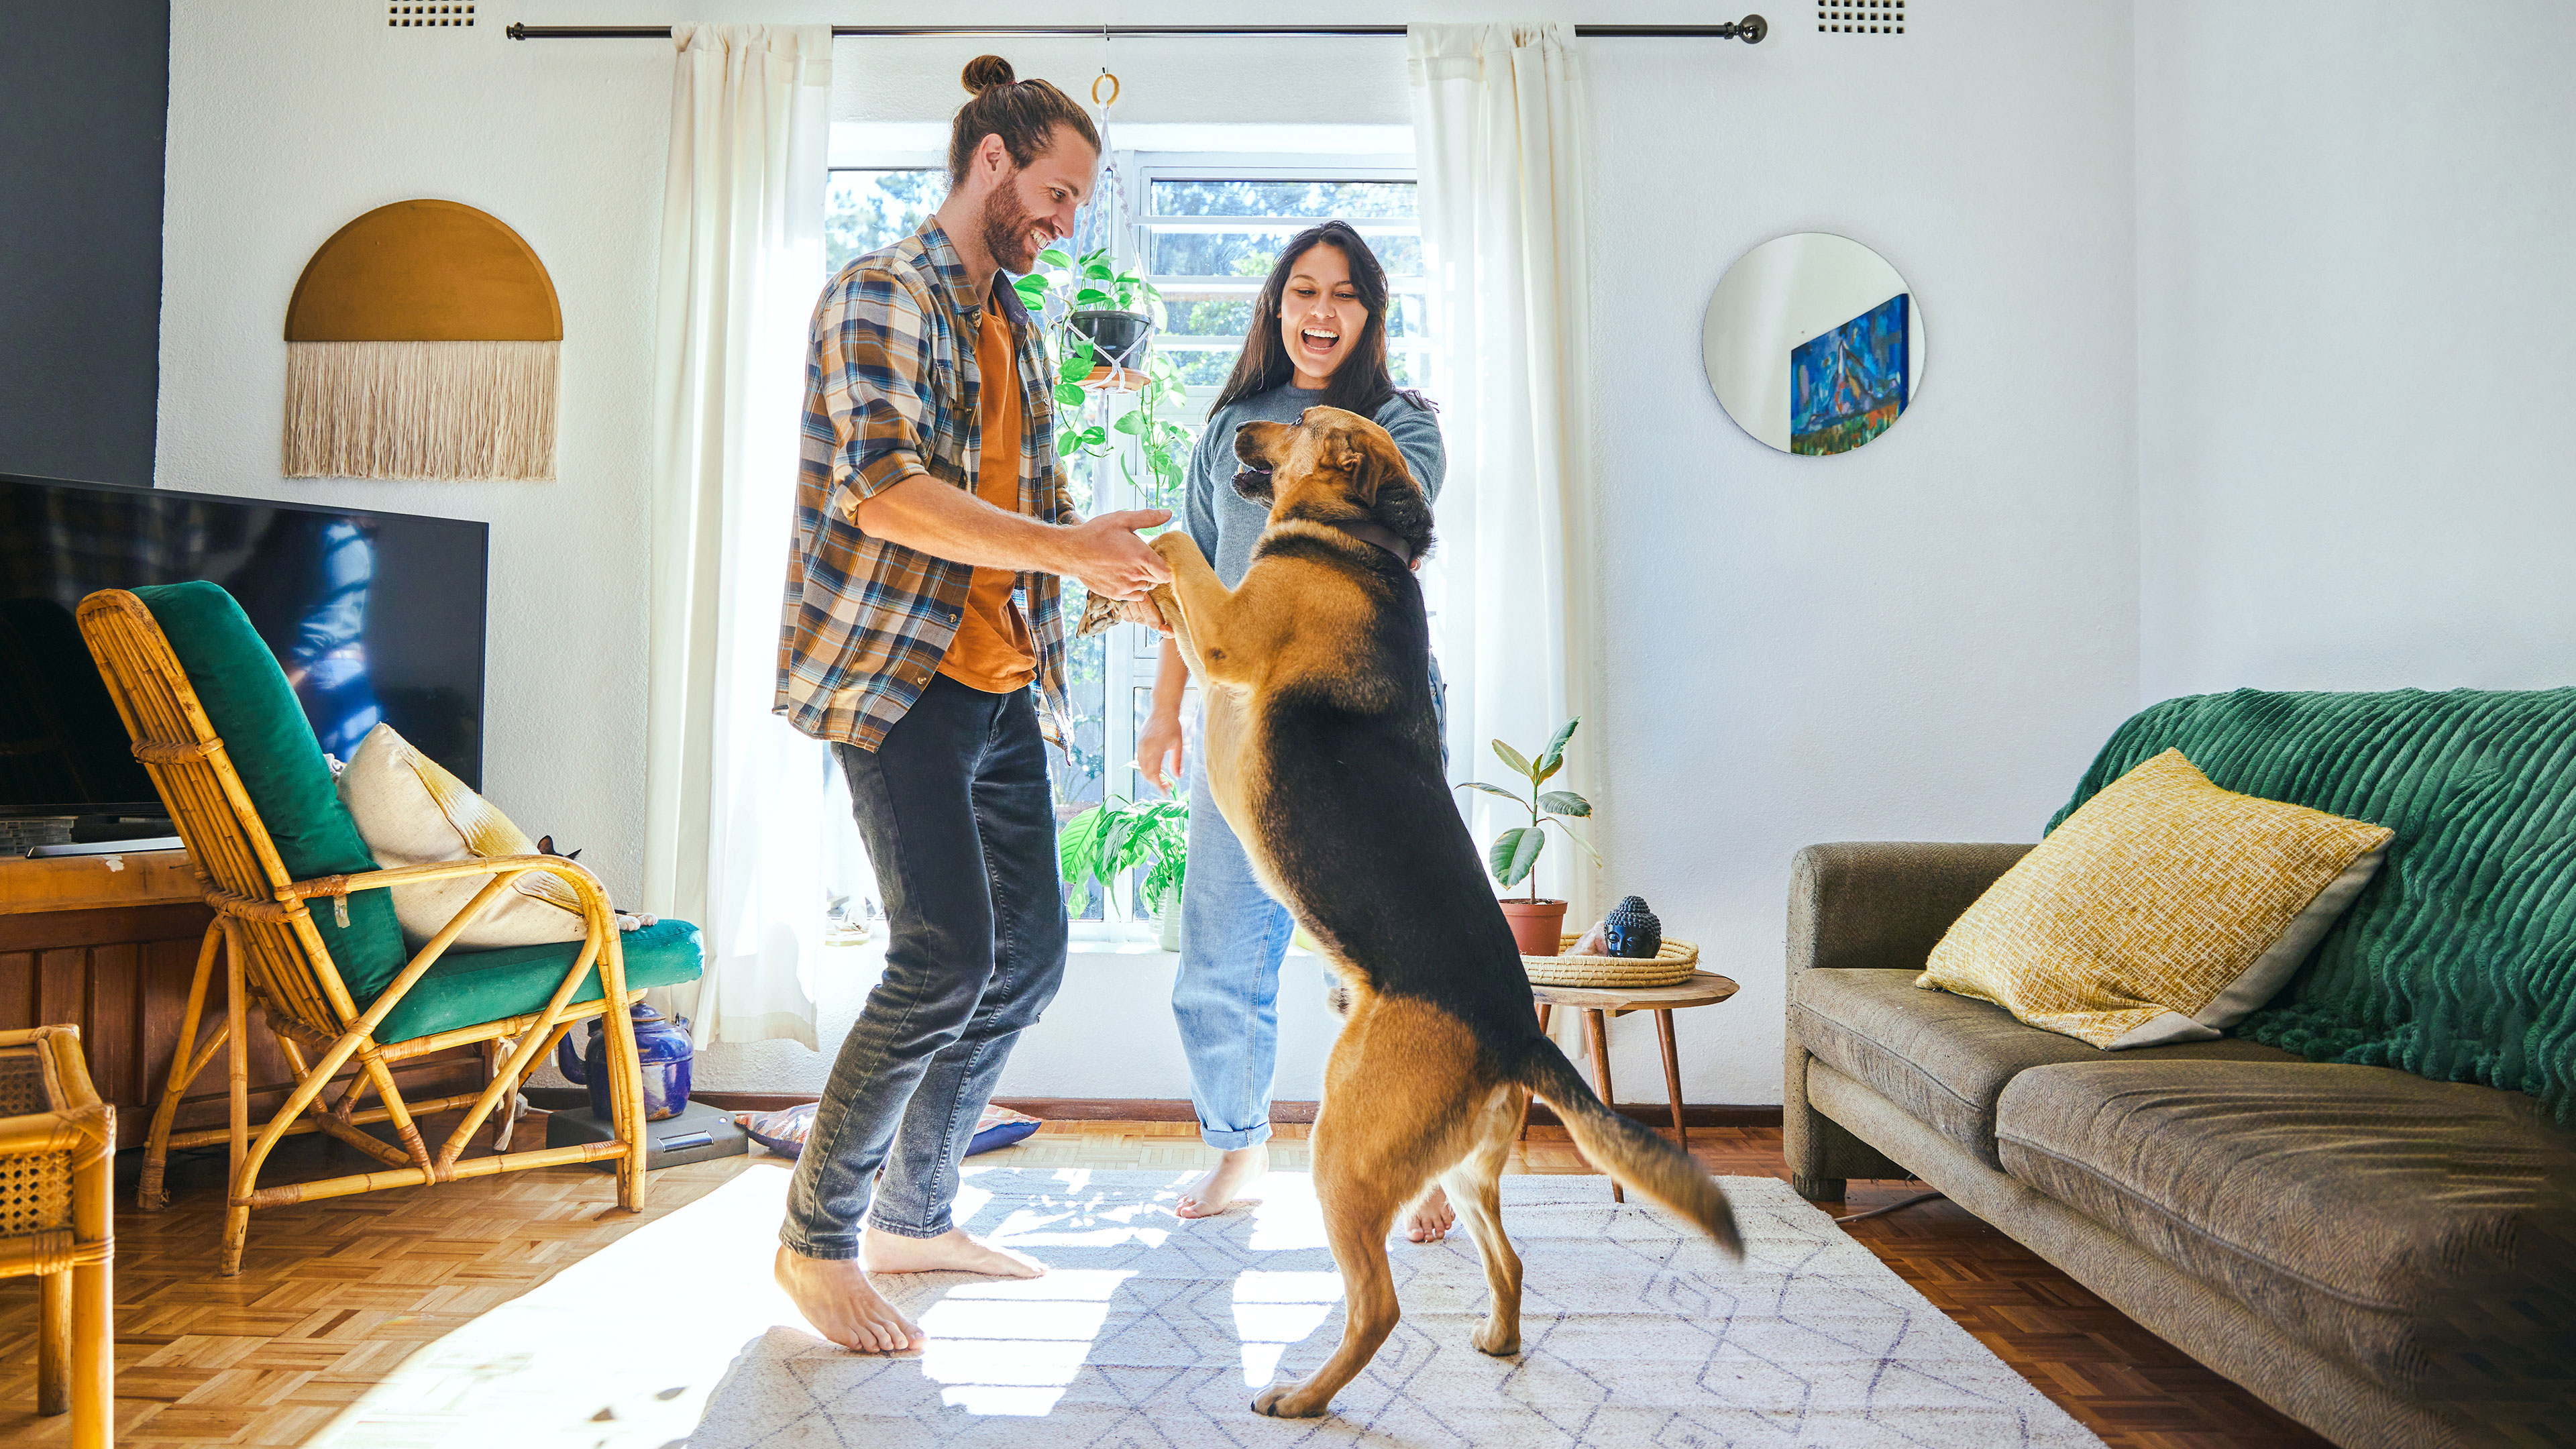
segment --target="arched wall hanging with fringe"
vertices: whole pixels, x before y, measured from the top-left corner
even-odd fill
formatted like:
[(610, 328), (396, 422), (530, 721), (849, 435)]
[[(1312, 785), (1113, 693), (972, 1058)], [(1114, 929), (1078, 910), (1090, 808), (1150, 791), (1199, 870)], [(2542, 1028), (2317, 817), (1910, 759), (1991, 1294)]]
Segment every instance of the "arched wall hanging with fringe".
[(291, 298), (284, 331), (289, 350), (282, 468), (285, 476), (460, 480), (553, 480), (562, 311), (550, 278), (536, 254), (514, 230), (485, 212), (454, 202), (417, 198), (377, 208), (344, 225), (309, 260)]

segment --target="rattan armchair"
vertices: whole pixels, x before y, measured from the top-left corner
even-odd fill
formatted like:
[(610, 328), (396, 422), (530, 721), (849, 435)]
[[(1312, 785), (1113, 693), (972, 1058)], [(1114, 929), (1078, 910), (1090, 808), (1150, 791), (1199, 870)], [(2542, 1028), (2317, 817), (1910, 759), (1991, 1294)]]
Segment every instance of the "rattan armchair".
[[(231, 1163), (220, 1272), (238, 1273), (252, 1209), (614, 1157), (618, 1203), (640, 1211), (646, 1191), (645, 1120), (636, 1048), (626, 1005), (643, 994), (629, 988), (619, 926), (604, 890), (587, 870), (555, 855), (501, 857), (292, 879), (236, 765), (151, 609), (131, 591), (105, 590), (88, 596), (78, 609), (79, 624), (142, 761), (190, 850), (206, 903), (215, 910), (184, 1011), (179, 1049), (149, 1133), (141, 1198), (146, 1211), (166, 1203), (163, 1178), (168, 1149), (228, 1141)], [(580, 900), (585, 933), (576, 957), (541, 1009), (390, 1042), (377, 1040), (380, 1025), (447, 954), (460, 933), (521, 874), (540, 869), (570, 884)], [(615, 1138), (606, 1142), (463, 1157), (472, 1138), (576, 1023), (605, 1015)], [(478, 875), (491, 878), (464, 909), (416, 951), (371, 1002), (356, 1002), (314, 918), (312, 903), (325, 901), (344, 926), (351, 895), (416, 882)], [(481, 1092), (407, 1104), (396, 1086), (392, 1063), (473, 1042), (486, 1044), (490, 1080)], [(318, 1130), (381, 1162), (384, 1169), (295, 1184), (260, 1186), (260, 1172), (283, 1137)], [(282, 1105), (264, 1124), (251, 1124), (247, 1016), (255, 1003), (295, 1077)], [(183, 1094), (228, 1045), (228, 1127), (174, 1134), (172, 1121)], [(415, 1119), (462, 1107), (463, 1119), (435, 1150), (425, 1143)], [(197, 1039), (218, 957), (227, 987), (224, 1016)], [(360, 1069), (330, 1101), (323, 1093), (353, 1060)], [(601, 983), (597, 1000), (576, 1002), (595, 967)], [(360, 1129), (389, 1122), (399, 1147)], [(501, 1113), (495, 1147), (505, 1148), (511, 1113)], [(370, 1090), (381, 1105), (360, 1108)]]
[(115, 1135), (114, 1108), (96, 1097), (73, 1025), (0, 1032), (0, 1277), (39, 1276), (38, 1413), (72, 1413), (71, 1442), (81, 1449), (104, 1449), (113, 1439), (112, 1162)]

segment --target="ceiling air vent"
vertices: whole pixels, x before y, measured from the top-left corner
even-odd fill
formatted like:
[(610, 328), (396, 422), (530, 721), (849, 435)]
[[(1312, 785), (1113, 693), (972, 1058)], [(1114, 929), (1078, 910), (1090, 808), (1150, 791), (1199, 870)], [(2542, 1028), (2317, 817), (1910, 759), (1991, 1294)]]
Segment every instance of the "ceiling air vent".
[(1906, 0), (1826, 0), (1816, 7), (1816, 28), (1819, 33), (1861, 35), (1903, 35), (1906, 29)]
[(475, 24), (476, 3), (387, 3), (387, 23), (390, 28), (470, 27)]

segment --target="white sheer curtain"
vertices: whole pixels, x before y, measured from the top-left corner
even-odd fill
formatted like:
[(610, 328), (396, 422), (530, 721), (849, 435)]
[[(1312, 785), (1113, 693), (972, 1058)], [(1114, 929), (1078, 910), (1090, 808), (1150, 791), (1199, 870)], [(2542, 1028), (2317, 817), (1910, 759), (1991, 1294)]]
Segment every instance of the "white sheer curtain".
[(646, 908), (699, 923), (705, 936), (706, 978), (672, 1005), (694, 1011), (699, 1042), (792, 1038), (817, 1047), (810, 976), (822, 946), (821, 837), (829, 755), (771, 713), (781, 592), (797, 472), (806, 326), (823, 280), (822, 198), (827, 181), (831, 35), (829, 26), (675, 24), (677, 51), (660, 262), (652, 503)]
[[(1436, 511), (1448, 563), (1436, 585), (1442, 665), (1448, 680), (1453, 775), (1511, 783), (1488, 743), (1498, 737), (1533, 756), (1565, 718), (1590, 714), (1595, 638), (1586, 421), (1587, 269), (1584, 119), (1570, 29), (1562, 25), (1419, 24), (1409, 27), (1410, 74), (1422, 232), (1433, 328), (1443, 359), (1437, 382), (1449, 474)], [(1590, 857), (1557, 838), (1539, 864), (1540, 893), (1568, 899), (1567, 930), (1578, 930), (1598, 914)], [(1586, 719), (1552, 788), (1572, 788), (1601, 806), (1597, 719)], [(1468, 792), (1480, 843), (1511, 822), (1509, 804)]]

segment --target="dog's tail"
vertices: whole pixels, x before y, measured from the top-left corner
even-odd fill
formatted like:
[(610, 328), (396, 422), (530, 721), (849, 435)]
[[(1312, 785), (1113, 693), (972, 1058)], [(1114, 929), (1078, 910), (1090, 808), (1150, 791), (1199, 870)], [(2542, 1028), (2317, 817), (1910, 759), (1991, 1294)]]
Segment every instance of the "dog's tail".
[(1552, 1106), (1583, 1156), (1623, 1185), (1695, 1223), (1726, 1251), (1741, 1257), (1743, 1247), (1730, 1205), (1712, 1177), (1678, 1147), (1602, 1103), (1553, 1042), (1540, 1036), (1527, 1049), (1516, 1080)]

